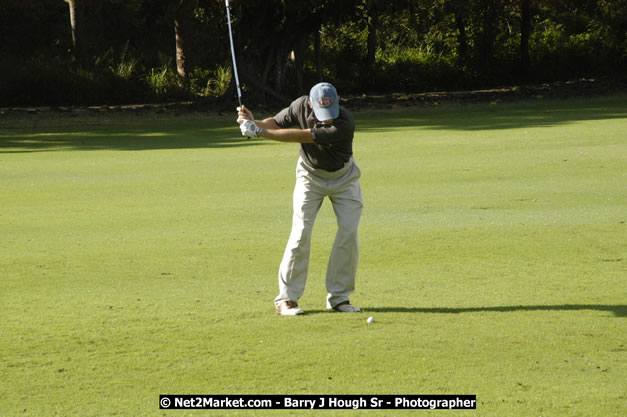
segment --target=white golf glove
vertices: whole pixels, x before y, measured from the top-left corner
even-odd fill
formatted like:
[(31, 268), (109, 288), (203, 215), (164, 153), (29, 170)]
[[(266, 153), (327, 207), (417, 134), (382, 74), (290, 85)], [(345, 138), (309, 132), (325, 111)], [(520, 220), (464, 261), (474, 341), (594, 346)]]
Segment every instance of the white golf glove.
[(243, 136), (245, 136), (249, 138), (253, 137), (255, 138), (259, 137), (260, 133), (261, 133), (262, 129), (257, 126), (253, 121), (249, 120), (246, 120), (241, 123), (240, 128), (241, 131)]

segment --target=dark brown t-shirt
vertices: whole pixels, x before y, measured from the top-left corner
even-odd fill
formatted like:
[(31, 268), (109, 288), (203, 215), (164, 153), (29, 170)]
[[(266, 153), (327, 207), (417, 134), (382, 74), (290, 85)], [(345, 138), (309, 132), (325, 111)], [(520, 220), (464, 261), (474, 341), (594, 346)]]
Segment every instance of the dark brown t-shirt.
[(274, 116), (275, 122), (282, 128), (288, 128), (297, 125), (302, 129), (312, 128), (313, 144), (301, 144), (300, 154), (309, 166), (327, 171), (336, 171), (344, 166), (353, 154), (352, 148), (355, 126), (354, 119), (351, 113), (343, 107), (340, 107), (339, 115), (331, 124), (326, 125), (317, 121), (313, 111), (308, 104), (309, 96), (302, 96), (294, 101), (287, 107)]

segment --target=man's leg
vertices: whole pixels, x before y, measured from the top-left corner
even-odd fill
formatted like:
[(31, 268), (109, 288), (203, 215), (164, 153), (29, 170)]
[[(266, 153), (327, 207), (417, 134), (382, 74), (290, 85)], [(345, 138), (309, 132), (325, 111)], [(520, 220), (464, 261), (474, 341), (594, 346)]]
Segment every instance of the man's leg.
[(278, 277), (279, 287), (279, 294), (275, 299), (275, 305), (287, 300), (296, 301), (304, 294), (309, 262), (311, 238), (314, 222), (325, 195), (308, 178), (308, 174), (299, 164), (297, 171), (297, 178), (293, 198), (293, 217), (291, 233), (280, 265)]
[(330, 196), (337, 219), (338, 229), (328, 264), (326, 282), (328, 294), (327, 299), (327, 308), (332, 308), (341, 303), (349, 301), (350, 294), (354, 291), (359, 255), (358, 227), (363, 207), (363, 199), (359, 179), (359, 169), (355, 166), (356, 173), (352, 174), (349, 182), (333, 195)]

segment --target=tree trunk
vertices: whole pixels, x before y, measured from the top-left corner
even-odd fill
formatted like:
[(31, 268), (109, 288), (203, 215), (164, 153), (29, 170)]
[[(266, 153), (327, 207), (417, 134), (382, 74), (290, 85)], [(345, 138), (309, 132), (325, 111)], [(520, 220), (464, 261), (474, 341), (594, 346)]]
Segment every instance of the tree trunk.
[(314, 53), (316, 61), (316, 69), (318, 81), (322, 81), (323, 77), (322, 62), (321, 39), (321, 26), (318, 29), (314, 31)]
[(419, 32), (419, 29), (417, 17), (416, 6), (413, 1), (409, 1), (408, 3), (409, 17), (409, 27), (415, 32)]
[(378, 13), (376, 9), (376, 0), (368, 0), (367, 5), (368, 20), (367, 24), (368, 28), (367, 45), (367, 60), (366, 58), (367, 67), (370, 71), (374, 70), (376, 60), (377, 38), (378, 17)]
[(190, 49), (191, 35), (190, 33), (193, 20), (193, 15), (194, 7), (193, 0), (179, 0), (175, 13), (174, 21), (176, 49), (176, 55), (177, 73), (181, 79), (186, 80), (193, 67), (193, 57)]
[(294, 53), (294, 67), (296, 78), (296, 86), (299, 94), (303, 93), (304, 83), (304, 57), (306, 49), (306, 37), (302, 37), (296, 41), (293, 53)]
[(523, 80), (527, 80), (529, 75), (529, 66), (530, 62), (529, 53), (529, 41), (531, 33), (531, 0), (521, 0), (521, 32), (520, 55), (520, 69)]
[(70, 16), (70, 21), (72, 37), (72, 52), (76, 61), (82, 64), (84, 63), (84, 55), (82, 49), (82, 35), (81, 37), (83, 18), (82, 9), (83, 11), (82, 3), (78, 0), (64, 0), (68, 3)]
[(283, 48), (280, 47), (276, 49), (275, 62), (275, 91), (280, 94), (282, 91), (284, 72), (285, 58), (283, 55)]
[[(268, 55), (265, 61), (264, 70), (260, 79), (258, 77), (259, 84), (267, 88), (268, 78), (270, 74), (270, 71), (272, 67), (273, 61), (272, 56)], [(264, 89), (260, 89), (258, 92), (261, 101), (265, 104), (266, 102), (266, 94)]]
[(485, 68), (489, 67), (493, 58), (494, 43), (496, 38), (496, 20), (495, 22), (496, 14), (495, 5), (493, 5), (491, 1), (484, 0), (481, 8), (482, 26), (479, 41), (478, 49), (479, 63)]
[(459, 12), (455, 12), (455, 21), (458, 31), (458, 64), (462, 66), (467, 63), (468, 43), (465, 27), (464, 17)]

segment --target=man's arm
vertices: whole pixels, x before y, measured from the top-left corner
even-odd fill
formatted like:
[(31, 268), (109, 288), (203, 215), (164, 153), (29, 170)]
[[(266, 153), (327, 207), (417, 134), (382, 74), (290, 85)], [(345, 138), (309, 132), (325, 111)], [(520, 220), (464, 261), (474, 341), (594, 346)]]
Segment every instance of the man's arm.
[(310, 129), (288, 129), (280, 128), (272, 118), (272, 122), (266, 123), (268, 119), (256, 124), (262, 129), (260, 136), (269, 139), (284, 142), (307, 143), (314, 143), (313, 137)]
[(279, 125), (278, 125), (273, 117), (270, 117), (263, 120), (258, 120), (250, 119), (254, 121), (257, 126), (263, 129), (272, 129), (276, 130), (277, 129), (281, 129)]
[(271, 117), (261, 120), (255, 120), (253, 114), (242, 105), (242, 109), (238, 108), (239, 114), (238, 123), (240, 123), (244, 120), (252, 120), (261, 130), (260, 136), (269, 139), (283, 142), (306, 143), (314, 143), (311, 129), (288, 129), (282, 128), (278, 125), (273, 117)]

